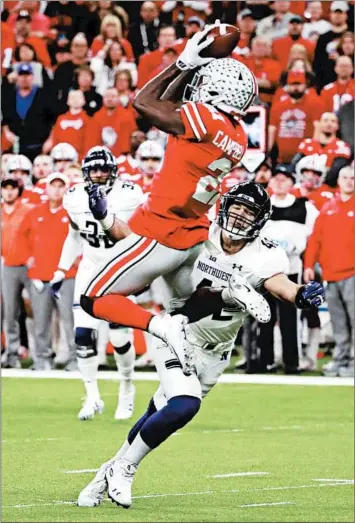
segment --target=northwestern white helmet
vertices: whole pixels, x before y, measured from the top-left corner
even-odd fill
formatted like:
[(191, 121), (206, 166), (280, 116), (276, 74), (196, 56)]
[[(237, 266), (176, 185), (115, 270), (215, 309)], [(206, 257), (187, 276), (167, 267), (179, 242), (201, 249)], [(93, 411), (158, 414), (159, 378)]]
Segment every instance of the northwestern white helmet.
[(213, 60), (206, 65), (197, 70), (193, 77), (191, 82), (185, 88), (183, 96), (183, 101), (190, 101), (206, 103), (210, 104), (231, 115), (239, 118), (245, 115), (247, 110), (253, 102), (255, 97), (258, 93), (258, 86), (254, 75), (249, 68), (239, 61), (232, 58), (221, 58)]
[(320, 186), (324, 179), (327, 171), (326, 166), (326, 156), (324, 155), (313, 154), (313, 155), (304, 156), (296, 165), (296, 172), (297, 178), (296, 182), (302, 184), (304, 181), (304, 177), (303, 175), (304, 171), (312, 171), (319, 175), (319, 181), (316, 186)]
[(78, 154), (75, 148), (70, 144), (65, 142), (61, 142), (54, 146), (50, 154), (53, 162), (64, 160), (68, 161), (72, 161), (74, 163), (78, 161)]
[(154, 175), (160, 169), (163, 159), (164, 155), (164, 151), (162, 147), (158, 142), (151, 140), (145, 140), (139, 147), (136, 154), (141, 170), (148, 175)]
[(32, 164), (30, 160), (24, 155), (20, 154), (16, 154), (9, 158), (9, 159), (6, 165), (6, 173), (10, 175), (13, 171), (20, 170), (24, 171), (29, 175), (31, 175), (32, 171)]

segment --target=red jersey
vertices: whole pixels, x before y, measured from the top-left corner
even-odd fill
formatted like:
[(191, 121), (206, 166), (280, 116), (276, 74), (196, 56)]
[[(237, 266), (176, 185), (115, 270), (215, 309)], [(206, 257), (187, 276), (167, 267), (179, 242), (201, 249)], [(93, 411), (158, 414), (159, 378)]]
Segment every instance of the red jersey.
[(136, 210), (129, 222), (132, 231), (139, 235), (155, 239), (164, 245), (177, 249), (187, 249), (207, 239), (209, 222), (206, 213), (220, 197), (219, 188), (224, 177), (239, 163), (247, 148), (247, 136), (243, 127), (238, 122), (234, 124), (214, 107), (200, 103), (189, 102), (181, 106), (181, 116), (185, 129), (184, 135), (169, 135), (163, 164), (160, 172), (155, 175), (147, 201)]
[(270, 113), (270, 119), (269, 124), (276, 127), (276, 134), (275, 139), (278, 147), (279, 163), (290, 163), (302, 139), (313, 137), (314, 129), (314, 122), (319, 120), (323, 112), (323, 105), (321, 101), (307, 96), (296, 102), (287, 95), (278, 102), (272, 105)]
[[(329, 186), (323, 183), (321, 186), (306, 195), (306, 198), (320, 211), (326, 203), (334, 197), (336, 193), (336, 189)], [(303, 198), (304, 196), (302, 192), (301, 188), (292, 188), (291, 193), (297, 198)]]
[(52, 130), (53, 146), (63, 142), (68, 143), (74, 147), (78, 153), (81, 160), (87, 149), (86, 145), (88, 138), (88, 130), (91, 119), (83, 110), (73, 115), (70, 110), (60, 116), (59, 116)]
[(136, 182), (141, 179), (141, 172), (140, 172), (138, 160), (135, 159), (129, 154), (125, 155), (120, 155), (117, 159), (117, 172), (120, 179), (129, 181)]
[(43, 189), (39, 187), (34, 187), (30, 189), (24, 189), (23, 194), (22, 192), (21, 199), (22, 203), (28, 203), (33, 205), (37, 205), (43, 203), (48, 200), (48, 197), (44, 189)]
[(345, 142), (335, 137), (332, 141), (327, 144), (321, 144), (318, 139), (313, 139), (309, 138), (300, 142), (297, 153), (298, 152), (302, 153), (306, 156), (310, 155), (317, 154), (321, 156), (326, 157), (326, 166), (327, 168), (331, 167), (335, 159), (341, 157), (349, 160), (351, 157), (351, 150), (349, 145)]
[(354, 99), (354, 79), (351, 79), (345, 84), (340, 83), (337, 81), (329, 84), (325, 86), (321, 92), (320, 96), (323, 101), (326, 112), (338, 112), (341, 107), (345, 104), (349, 102)]

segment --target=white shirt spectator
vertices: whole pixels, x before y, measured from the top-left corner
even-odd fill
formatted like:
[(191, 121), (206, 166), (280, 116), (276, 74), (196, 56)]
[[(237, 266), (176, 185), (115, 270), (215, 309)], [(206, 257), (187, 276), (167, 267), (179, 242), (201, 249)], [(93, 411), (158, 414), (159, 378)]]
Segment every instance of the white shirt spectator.
[(111, 68), (106, 64), (103, 59), (98, 56), (96, 56), (91, 59), (90, 68), (94, 72), (95, 76), (94, 83), (96, 90), (102, 97), (107, 89), (114, 86), (114, 78), (117, 71), (126, 70), (130, 71), (132, 78), (134, 88), (137, 82), (137, 69), (136, 64), (128, 62), (122, 60), (118, 65)]
[(331, 30), (331, 25), (328, 21), (324, 20), (320, 20), (313, 22), (305, 23), (303, 28), (302, 37), (308, 39), (313, 40), (317, 40), (319, 36), (320, 35), (325, 33)]

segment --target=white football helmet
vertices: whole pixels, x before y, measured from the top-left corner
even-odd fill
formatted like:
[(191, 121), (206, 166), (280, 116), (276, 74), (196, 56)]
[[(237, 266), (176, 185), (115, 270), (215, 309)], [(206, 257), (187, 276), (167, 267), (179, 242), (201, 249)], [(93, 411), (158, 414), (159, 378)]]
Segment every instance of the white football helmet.
[(70, 161), (74, 163), (78, 161), (78, 154), (75, 148), (70, 144), (65, 142), (61, 142), (54, 146), (50, 154), (53, 162), (62, 161), (62, 160), (66, 161)]
[(318, 180), (314, 187), (319, 187), (323, 182), (325, 178), (327, 170), (325, 165), (326, 161), (326, 156), (324, 155), (313, 154), (313, 155), (304, 156), (296, 165), (296, 182), (300, 184), (300, 185), (304, 185), (305, 181), (304, 172), (307, 171), (312, 171), (318, 175)]
[(6, 172), (7, 174), (11, 174), (15, 171), (17, 170), (21, 170), (25, 172), (28, 176), (30, 176), (32, 172), (32, 164), (30, 160), (24, 155), (20, 154), (16, 154), (11, 157), (10, 157), (6, 165)]
[(192, 79), (191, 83), (186, 85), (183, 96), (183, 102), (190, 101), (208, 103), (233, 116), (239, 118), (245, 115), (247, 110), (253, 102), (255, 97), (258, 93), (258, 86), (254, 74), (242, 63), (232, 58), (221, 58), (213, 60), (206, 65), (197, 70)]
[(160, 170), (164, 155), (164, 151), (162, 147), (158, 142), (151, 140), (145, 140), (139, 147), (136, 154), (136, 158), (138, 159), (140, 169), (149, 176), (153, 176), (156, 172)]

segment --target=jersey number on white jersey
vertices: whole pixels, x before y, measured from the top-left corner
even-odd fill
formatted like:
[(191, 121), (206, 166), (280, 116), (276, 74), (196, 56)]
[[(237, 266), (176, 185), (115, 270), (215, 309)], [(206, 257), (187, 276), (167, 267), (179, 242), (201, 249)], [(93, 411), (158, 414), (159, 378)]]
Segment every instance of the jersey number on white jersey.
[(100, 234), (99, 225), (94, 221), (86, 220), (85, 227), (88, 230), (80, 232), (81, 237), (85, 239), (91, 247), (98, 248), (104, 246), (104, 248), (111, 248), (115, 243), (110, 240), (106, 235), (106, 234), (102, 232)]

